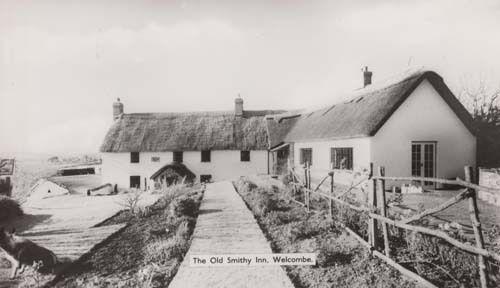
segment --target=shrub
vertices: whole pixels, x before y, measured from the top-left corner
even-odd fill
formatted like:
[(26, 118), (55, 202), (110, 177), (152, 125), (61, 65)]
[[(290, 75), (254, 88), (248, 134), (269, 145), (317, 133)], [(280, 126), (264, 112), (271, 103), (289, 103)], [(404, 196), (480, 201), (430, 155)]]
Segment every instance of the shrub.
[(191, 217), (195, 217), (198, 209), (198, 205), (195, 200), (189, 197), (185, 196), (180, 197), (173, 200), (170, 206), (170, 215), (176, 217), (187, 216)]
[(23, 211), (18, 202), (15, 200), (11, 198), (6, 196), (0, 195), (0, 221), (2, 221), (9, 220), (18, 216), (22, 216), (23, 215)]
[(270, 211), (263, 220), (266, 224), (267, 223), (271, 225), (283, 225), (294, 222), (299, 221), (303, 219), (307, 216), (303, 208), (300, 208), (300, 210), (284, 211)]
[(195, 224), (193, 219), (191, 218), (184, 218), (181, 223), (180, 223), (176, 232), (176, 236), (183, 239), (189, 239), (192, 233)]
[(149, 244), (145, 247), (144, 260), (146, 264), (150, 263), (154, 263), (162, 265), (174, 259), (181, 260), (188, 249), (188, 242), (187, 240), (177, 236), (163, 240), (155, 241)]
[(350, 240), (348, 236), (344, 233), (337, 238), (328, 238), (321, 242), (318, 253), (317, 260), (317, 264), (321, 267), (326, 267), (331, 266), (335, 264), (346, 264), (350, 263), (352, 259), (356, 252), (357, 243), (353, 243), (353, 240)]
[(332, 220), (326, 218), (321, 214), (311, 214), (307, 220), (299, 222), (292, 223), (289, 227), (289, 233), (290, 241), (294, 242), (298, 240), (310, 238), (324, 232), (333, 232), (338, 233), (340, 230), (333, 226)]

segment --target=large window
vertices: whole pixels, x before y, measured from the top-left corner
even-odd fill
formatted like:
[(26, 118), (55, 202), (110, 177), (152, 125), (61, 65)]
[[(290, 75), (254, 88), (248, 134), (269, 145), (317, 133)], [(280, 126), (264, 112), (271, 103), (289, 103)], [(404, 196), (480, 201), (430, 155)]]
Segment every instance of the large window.
[(310, 165), (312, 165), (312, 148), (301, 148), (300, 151), (300, 164), (304, 164), (307, 163)]
[(211, 151), (209, 150), (203, 150), (205, 151), (201, 151), (201, 162), (211, 162)]
[(139, 152), (131, 152), (130, 155), (130, 162), (133, 163), (139, 163)]
[(130, 176), (130, 188), (138, 188), (139, 190), (140, 186), (140, 182), (141, 178), (140, 176)]
[(241, 151), (240, 154), (240, 161), (243, 162), (249, 162), (250, 160), (250, 151)]
[(352, 170), (353, 168), (353, 148), (351, 147), (343, 147), (339, 148), (331, 148), (331, 159), (332, 167), (335, 169), (343, 169)]
[(184, 162), (183, 161), (183, 152), (181, 151), (174, 151), (173, 154), (173, 162), (180, 163)]

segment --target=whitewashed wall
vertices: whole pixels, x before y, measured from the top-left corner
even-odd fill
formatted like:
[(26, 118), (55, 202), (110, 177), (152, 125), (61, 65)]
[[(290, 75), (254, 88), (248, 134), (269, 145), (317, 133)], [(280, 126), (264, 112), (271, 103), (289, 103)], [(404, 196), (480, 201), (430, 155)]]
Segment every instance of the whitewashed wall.
[(448, 178), (463, 177), (465, 164), (475, 166), (476, 146), (476, 139), (427, 80), (424, 80), (401, 106), (393, 114), (372, 139), (371, 143), (372, 161), (375, 166), (385, 166), (386, 175), (397, 176), (411, 176), (411, 141), (437, 141), (437, 177)]
[[(353, 164), (354, 168), (368, 168), (370, 161), (370, 146), (371, 140), (368, 136), (364, 138), (358, 138), (323, 141), (300, 142), (296, 142), (294, 146), (294, 167), (300, 167), (300, 148), (312, 148), (312, 156), (311, 177), (313, 180), (317, 180), (327, 175), (326, 170), (330, 169), (330, 152), (332, 148), (353, 147)], [(336, 175), (335, 181), (339, 183), (350, 183), (351, 178), (340, 175)]]
[[(250, 162), (240, 162), (240, 150), (216, 150), (211, 152), (211, 162), (201, 162), (201, 151), (183, 151), (183, 164), (195, 174), (198, 181), (201, 174), (211, 174), (213, 181), (217, 181), (231, 179), (244, 175), (259, 174), (266, 174), (268, 171), (268, 151), (250, 151)], [(173, 152), (140, 152), (139, 163), (130, 163), (130, 153), (102, 153), (102, 171), (103, 183), (107, 183), (118, 184), (119, 188), (128, 188), (130, 185), (130, 176), (135, 175), (141, 176), (141, 189), (144, 189), (144, 178), (147, 179), (148, 186), (152, 187), (151, 175), (163, 166), (173, 161)], [(152, 157), (160, 157), (160, 162), (152, 162)]]

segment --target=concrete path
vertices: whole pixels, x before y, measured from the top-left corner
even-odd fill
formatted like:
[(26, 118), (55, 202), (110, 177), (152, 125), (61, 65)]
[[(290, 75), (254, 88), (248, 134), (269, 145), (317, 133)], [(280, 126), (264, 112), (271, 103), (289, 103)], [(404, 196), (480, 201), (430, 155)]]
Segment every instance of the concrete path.
[(187, 256), (181, 265), (178, 272), (170, 284), (170, 288), (194, 287), (198, 288), (209, 287), (229, 287), (233, 288), (248, 287), (257, 287), (261, 288), (270, 287), (294, 287), (285, 272), (280, 266), (224, 267), (189, 267), (189, 255), (232, 254), (257, 254), (272, 253), (270, 246), (253, 216), (230, 182), (218, 182), (207, 186), (200, 208), (200, 212), (194, 232), (192, 243)]

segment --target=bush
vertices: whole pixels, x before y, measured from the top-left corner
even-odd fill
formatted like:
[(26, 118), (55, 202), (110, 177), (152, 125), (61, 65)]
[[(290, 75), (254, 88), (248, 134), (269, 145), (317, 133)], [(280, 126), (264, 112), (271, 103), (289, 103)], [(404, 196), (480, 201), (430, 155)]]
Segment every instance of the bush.
[(180, 223), (176, 232), (176, 236), (180, 238), (188, 240), (189, 239), (191, 235), (195, 225), (195, 220), (194, 222), (193, 218), (187, 218), (187, 217), (183, 219), (181, 223)]
[(144, 261), (146, 264), (151, 263), (155, 263), (161, 265), (173, 260), (174, 258), (180, 261), (188, 249), (188, 242), (186, 239), (176, 236), (165, 240), (161, 240), (155, 241), (147, 245), (145, 249), (144, 257)]
[(306, 213), (304, 209), (300, 207), (300, 210), (282, 211), (270, 211), (263, 220), (266, 224), (267, 223), (271, 225), (283, 225), (302, 220), (306, 217)]
[(172, 202), (170, 206), (170, 215), (176, 217), (187, 216), (191, 217), (195, 217), (198, 209), (198, 205), (195, 200), (189, 197), (185, 196), (181, 196), (173, 201)]
[(11, 198), (6, 196), (0, 195), (0, 221), (10, 220), (11, 219), (23, 215), (23, 211), (18, 202), (15, 200)]
[(323, 241), (320, 246), (319, 251), (317, 258), (317, 264), (321, 267), (326, 267), (331, 266), (335, 264), (349, 264), (357, 251), (359, 245), (348, 238), (350, 237), (343, 233), (337, 238), (328, 238)]

